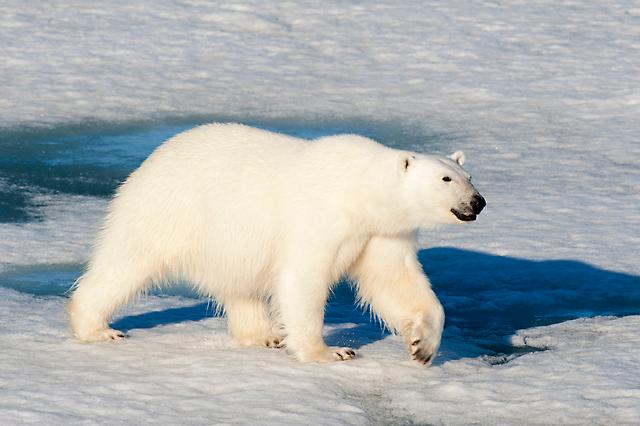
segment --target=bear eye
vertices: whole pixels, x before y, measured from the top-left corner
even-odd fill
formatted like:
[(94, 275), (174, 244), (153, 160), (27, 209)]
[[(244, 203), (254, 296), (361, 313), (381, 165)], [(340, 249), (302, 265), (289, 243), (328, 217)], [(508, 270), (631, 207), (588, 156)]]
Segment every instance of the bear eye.
[(452, 179), (448, 176), (445, 176), (441, 179), (445, 182), (450, 182), (451, 180)]

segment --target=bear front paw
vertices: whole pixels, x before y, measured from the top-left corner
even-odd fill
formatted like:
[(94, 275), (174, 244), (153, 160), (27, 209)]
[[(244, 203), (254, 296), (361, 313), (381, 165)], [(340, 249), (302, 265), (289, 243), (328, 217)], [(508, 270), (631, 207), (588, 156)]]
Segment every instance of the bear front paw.
[(444, 317), (439, 315), (432, 316), (422, 315), (408, 326), (404, 334), (405, 340), (412, 358), (424, 365), (430, 365), (436, 354), (440, 344), (443, 326)]
[(421, 339), (415, 339), (410, 346), (410, 350), (412, 359), (417, 361), (425, 365), (429, 365), (433, 359), (436, 353), (437, 349), (437, 345), (434, 345), (433, 342), (425, 342)]

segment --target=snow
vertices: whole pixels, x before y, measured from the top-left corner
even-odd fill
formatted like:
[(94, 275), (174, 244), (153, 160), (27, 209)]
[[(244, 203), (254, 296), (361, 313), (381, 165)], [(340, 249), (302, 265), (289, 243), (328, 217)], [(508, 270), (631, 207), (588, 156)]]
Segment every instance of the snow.
[(106, 208), (106, 200), (96, 200), (95, 197), (77, 196), (56, 197), (52, 196), (35, 196), (32, 200), (46, 206), (43, 210), (41, 220), (25, 223), (0, 223), (0, 252), (2, 256), (0, 260), (0, 271), (18, 266), (24, 266), (38, 264), (77, 264), (79, 260), (86, 258), (89, 248), (97, 231)]
[[(497, 424), (632, 424), (637, 420), (640, 378), (634, 373), (640, 360), (638, 327), (640, 316), (583, 318), (550, 326), (519, 331), (512, 339), (516, 347), (544, 349), (508, 360), (474, 356), (480, 350), (462, 346), (455, 336), (445, 335), (443, 353), (434, 366), (428, 370), (409, 360), (398, 337), (381, 334), (359, 348), (357, 361), (331, 364), (295, 364), (284, 352), (272, 349), (239, 349), (230, 342), (223, 318), (203, 318), (211, 315), (205, 304), (178, 297), (146, 297), (129, 310), (118, 326), (135, 325), (125, 343), (85, 345), (68, 339), (61, 297), (39, 298), (0, 288), (2, 316), (13, 321), (0, 327), (4, 347), (2, 351), (0, 416), (5, 424), (32, 422), (41, 424), (70, 423), (139, 423), (200, 424), (204, 422), (279, 424), (363, 424), (374, 423)], [(342, 328), (348, 331), (354, 324), (328, 324), (329, 338)]]
[[(184, 323), (131, 332), (131, 339), (122, 345), (83, 345), (68, 339), (61, 297), (37, 299), (0, 288), (3, 300), (2, 315), (17, 315), (9, 328), (3, 323), (2, 334), (6, 345), (3, 350), (2, 383), (3, 397), (0, 403), (0, 416), (6, 424), (29, 422), (49, 424), (73, 422), (120, 423), (156, 423), (161, 418), (165, 424), (194, 424), (256, 421), (262, 424), (303, 423), (305, 418), (317, 418), (321, 424), (335, 424), (338, 420), (361, 425), (367, 419), (362, 410), (344, 398), (343, 393), (335, 390), (335, 381), (347, 367), (338, 365), (325, 369), (316, 365), (291, 369), (292, 362), (276, 351), (236, 349), (232, 347), (222, 319)], [(193, 304), (194, 300), (147, 300), (138, 307), (147, 310), (177, 308)], [(17, 330), (30, 330), (24, 334)]]
[[(398, 409), (416, 413), (416, 422), (455, 424), (553, 424), (634, 424), (638, 418), (639, 378), (628, 373), (638, 365), (640, 357), (633, 353), (639, 342), (637, 328), (639, 317), (630, 316), (623, 318), (600, 317), (575, 320), (551, 326), (519, 331), (512, 341), (516, 346), (540, 348), (546, 352), (534, 352), (511, 360), (506, 364), (486, 365), (479, 359), (467, 360), (456, 363), (447, 363), (427, 375), (426, 384), (410, 390), (399, 384), (388, 390)], [(430, 398), (419, 398), (420, 393), (430, 395)], [(460, 406), (464, 406), (464, 413), (460, 413)]]
[[(636, 259), (640, 233), (640, 124), (640, 10), (635, 2), (490, 2), (450, 1), (370, 3), (337, 1), (307, 2), (104, 1), (99, 3), (2, 0), (0, 42), (0, 342), (0, 423), (164, 423), (359, 424), (367, 423), (492, 424), (634, 424), (640, 416), (640, 365), (637, 353), (640, 321), (640, 267)], [(195, 124), (213, 120), (236, 120), (307, 137), (339, 132), (359, 132), (396, 147), (446, 154), (463, 148), (475, 184), (489, 202), (477, 223), (422, 233), (420, 257), (448, 314), (442, 350), (430, 370), (411, 363), (398, 338), (386, 334), (352, 307), (349, 293), (339, 289), (327, 312), (327, 340), (356, 347), (357, 361), (330, 365), (297, 365), (281, 351), (236, 349), (226, 335), (223, 319), (184, 292), (144, 297), (115, 320), (132, 337), (117, 345), (81, 345), (71, 339), (64, 320), (64, 289), (79, 273), (105, 209), (108, 193), (163, 139)]]

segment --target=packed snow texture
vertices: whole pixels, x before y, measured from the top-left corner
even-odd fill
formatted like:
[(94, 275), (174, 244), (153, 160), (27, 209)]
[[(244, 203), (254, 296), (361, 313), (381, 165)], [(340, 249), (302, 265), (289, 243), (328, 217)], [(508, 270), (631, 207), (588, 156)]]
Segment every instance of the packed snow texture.
[[(634, 424), (640, 416), (640, 267), (637, 261), (640, 231), (640, 6), (635, 2), (514, 1), (509, 3), (452, 1), (370, 3), (333, 1), (307, 2), (104, 1), (99, 3), (0, 0), (0, 318), (0, 423), (132, 423), (391, 424)], [(388, 335), (352, 306), (351, 293), (339, 287), (327, 310), (327, 340), (357, 348), (358, 360), (330, 365), (300, 365), (282, 351), (234, 348), (213, 308), (187, 294), (147, 296), (117, 316), (115, 324), (132, 336), (120, 344), (83, 345), (73, 341), (65, 324), (63, 292), (79, 274), (113, 189), (151, 150), (170, 135), (198, 123), (214, 120), (236, 120), (309, 138), (335, 132), (359, 132), (395, 147), (442, 154), (464, 149), (473, 181), (489, 202), (477, 223), (422, 233), (420, 258), (448, 315), (441, 353), (429, 370), (411, 362), (398, 337)]]
[[(512, 338), (517, 347), (545, 350), (516, 357), (463, 357), (481, 352), (446, 334), (440, 359), (428, 370), (409, 360), (398, 337), (382, 335), (359, 347), (359, 359), (353, 362), (300, 365), (275, 349), (239, 349), (229, 340), (223, 318), (192, 321), (207, 316), (207, 306), (189, 299), (148, 297), (129, 311), (129, 319), (115, 323), (122, 328), (131, 323), (130, 338), (123, 343), (88, 345), (69, 340), (61, 297), (37, 298), (0, 288), (2, 317), (13, 319), (0, 327), (3, 343), (1, 418), (5, 423), (32, 422), (52, 424), (80, 422), (119, 424), (132, 423), (199, 424), (205, 423), (280, 424), (391, 424), (395, 423), (478, 424), (632, 424), (637, 420), (640, 379), (634, 374), (640, 361), (638, 327), (640, 316), (584, 318), (551, 326), (520, 331)], [(328, 335), (340, 333), (348, 343), (349, 329), (356, 324), (328, 324)]]

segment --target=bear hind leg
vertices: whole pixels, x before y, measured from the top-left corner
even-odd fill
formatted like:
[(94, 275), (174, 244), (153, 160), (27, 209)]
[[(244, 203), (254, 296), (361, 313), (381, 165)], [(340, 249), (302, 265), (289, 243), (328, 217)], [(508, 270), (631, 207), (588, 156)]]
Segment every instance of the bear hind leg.
[(262, 299), (254, 298), (235, 298), (224, 302), (224, 308), (228, 323), (229, 331), (233, 340), (238, 344), (242, 346), (254, 346), (279, 348), (283, 346), (284, 335), (273, 322), (270, 316), (268, 303)]
[(136, 272), (113, 274), (111, 270), (102, 270), (96, 268), (90, 270), (77, 281), (76, 287), (68, 303), (67, 308), (71, 328), (75, 337), (84, 342), (93, 342), (119, 340), (126, 336), (123, 332), (110, 328), (108, 323), (114, 311), (128, 302), (143, 291), (148, 281), (146, 275), (142, 275), (136, 267)]

